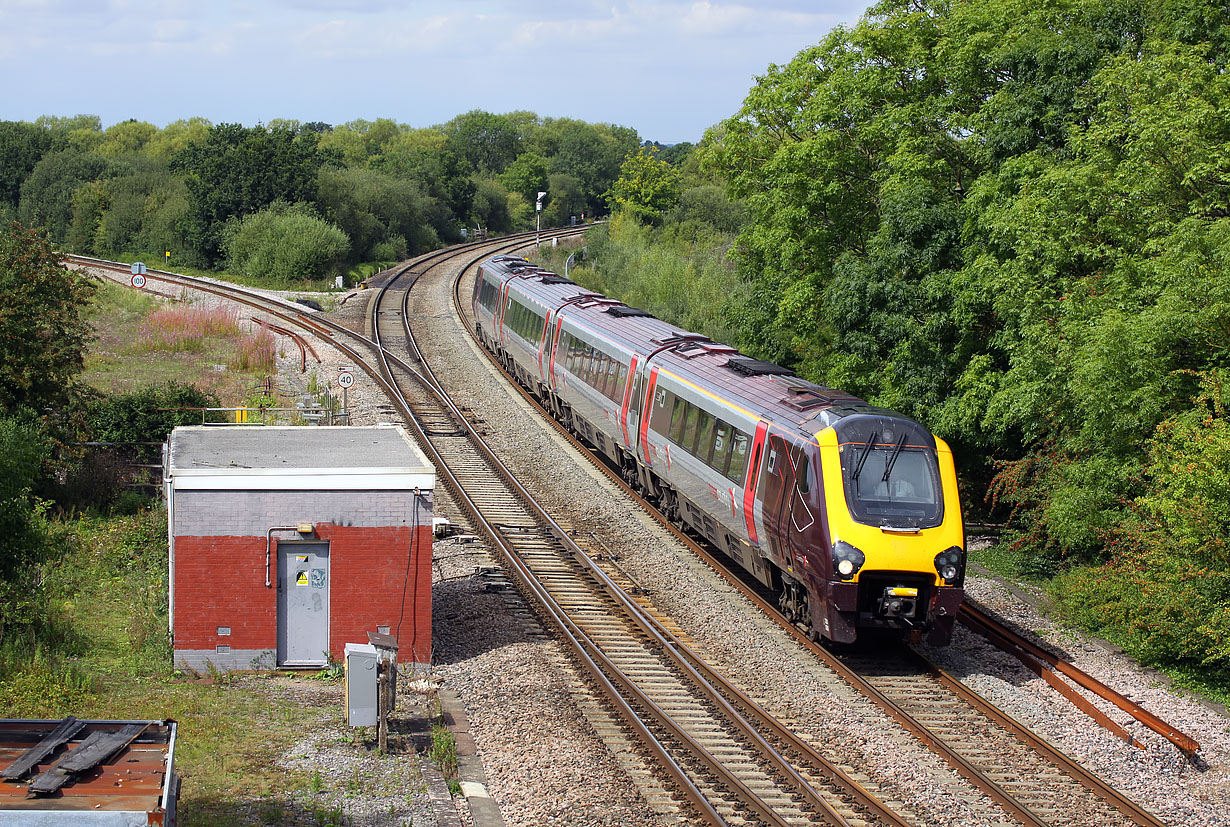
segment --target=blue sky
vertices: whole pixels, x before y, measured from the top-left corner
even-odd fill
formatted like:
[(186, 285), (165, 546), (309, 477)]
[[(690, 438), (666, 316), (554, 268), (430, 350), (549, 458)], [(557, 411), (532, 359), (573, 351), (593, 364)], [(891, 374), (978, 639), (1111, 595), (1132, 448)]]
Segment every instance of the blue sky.
[(191, 116), (250, 125), (278, 118), (335, 123), (384, 117), (419, 127), (435, 125), (474, 108), (500, 113), (519, 110), (634, 127), (643, 138), (667, 143), (699, 140), (706, 128), (735, 113), (755, 79), (771, 63), (784, 63), (839, 24), (856, 23), (867, 4), (856, 0), (682, 1), (627, 2), (475, 0), (404, 2), (393, 0), (198, 0), (155, 3), (144, 0), (0, 0), (0, 119), (32, 120), (40, 115), (98, 114), (106, 126), (131, 117), (160, 125)]

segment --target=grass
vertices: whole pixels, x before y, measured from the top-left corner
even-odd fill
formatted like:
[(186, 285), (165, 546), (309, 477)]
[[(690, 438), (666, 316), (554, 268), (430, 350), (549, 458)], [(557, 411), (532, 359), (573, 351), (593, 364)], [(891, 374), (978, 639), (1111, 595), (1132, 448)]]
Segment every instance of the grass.
[(133, 516), (104, 518), (91, 515), (68, 524), (80, 542), (73, 558), (48, 572), (54, 613), (67, 632), (55, 648), (38, 647), (35, 658), (20, 657), (11, 643), (0, 655), (0, 703), (10, 717), (61, 717), (70, 713), (84, 718), (175, 719), (179, 725), (176, 762), (184, 780), (181, 825), (226, 825), (249, 821), (249, 801), (265, 800), (264, 813), (298, 808), (289, 800), (295, 793), (312, 788), (308, 775), (275, 766), (275, 760), (303, 735), (304, 709), (261, 690), (259, 675), (240, 684), (231, 681), (190, 679), (173, 672), (167, 635), (165, 510), (150, 507)]
[[(259, 347), (247, 345), (253, 352), (243, 355), (245, 335), (239, 331), (238, 316), (223, 313), (213, 314), (185, 305), (166, 306), (149, 294), (116, 283), (104, 282), (95, 294), (90, 310), (96, 341), (86, 357), (83, 381), (103, 393), (126, 393), (147, 385), (178, 381), (213, 393), (226, 405), (235, 406), (252, 393), (253, 386), (272, 370), (272, 337)], [(152, 331), (190, 331), (201, 337), (188, 344), (164, 347), (154, 346)], [(269, 332), (258, 330), (248, 335), (257, 341)]]

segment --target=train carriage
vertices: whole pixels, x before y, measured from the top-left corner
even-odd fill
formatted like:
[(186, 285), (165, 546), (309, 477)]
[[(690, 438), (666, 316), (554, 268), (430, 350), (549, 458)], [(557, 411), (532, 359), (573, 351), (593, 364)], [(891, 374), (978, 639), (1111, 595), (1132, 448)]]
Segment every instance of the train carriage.
[(849, 395), (807, 382), (782, 367), (748, 358), (732, 348), (688, 332), (508, 255), (483, 263), (472, 303), (480, 339), (558, 418), (621, 469), (623, 476), (671, 519), (687, 525), (777, 593), (782, 612), (816, 636), (849, 643), (865, 628), (885, 628), (947, 644), (962, 597), (965, 561), (963, 529), (951, 451), (918, 423)]

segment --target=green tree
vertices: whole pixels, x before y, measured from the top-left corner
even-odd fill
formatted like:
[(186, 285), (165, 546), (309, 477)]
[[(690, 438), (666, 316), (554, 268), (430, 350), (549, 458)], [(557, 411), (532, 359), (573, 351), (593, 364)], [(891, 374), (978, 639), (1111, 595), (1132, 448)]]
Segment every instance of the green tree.
[(191, 143), (173, 158), (172, 169), (185, 176), (190, 200), (189, 237), (196, 250), (211, 264), (220, 257), (222, 229), (229, 219), (246, 215), (278, 201), (315, 202), (317, 174), (323, 160), (317, 150), (318, 134), (284, 128), (246, 127), (236, 124), (220, 124), (211, 128), (204, 141)]
[[(318, 198), (325, 219), (340, 228), (350, 238), (352, 262), (404, 258), (407, 254), (423, 252), (434, 247), (438, 241), (425, 216), (428, 199), (414, 182), (373, 169), (324, 166), (319, 173)], [(378, 247), (392, 255), (376, 255)]]
[(78, 188), (101, 177), (108, 168), (108, 161), (95, 154), (72, 149), (47, 153), (40, 159), (22, 185), (18, 217), (23, 224), (42, 227), (56, 240), (66, 240), (73, 220), (73, 198)]
[(52, 444), (35, 418), (0, 413), (0, 644), (33, 639), (48, 622), (46, 593), (41, 566), (66, 548), (65, 538), (54, 531), (45, 516), (46, 506), (34, 493), (52, 451)]
[(479, 110), (473, 110), (450, 121), (442, 127), (449, 148), (475, 171), (500, 175), (516, 159), (521, 142), (521, 136), (515, 124), (506, 117)]
[(660, 223), (665, 212), (676, 206), (680, 197), (680, 174), (674, 167), (658, 158), (655, 148), (650, 148), (630, 154), (620, 167), (620, 176), (608, 194), (607, 200), (613, 210), (625, 212), (647, 223)]
[(264, 209), (229, 223), (223, 235), (222, 247), (225, 251), (229, 268), (245, 275), (291, 281), (327, 277), (338, 274), (349, 250), (349, 242), (344, 231), (318, 217), (311, 205), (277, 202)]
[(52, 147), (52, 137), (46, 130), (29, 123), (13, 121), (0, 121), (0, 205), (6, 205), (15, 211), (19, 202), (21, 185), (41, 158)]
[(537, 192), (545, 190), (548, 179), (548, 164), (546, 159), (534, 152), (525, 152), (518, 156), (499, 177), (501, 184), (510, 192), (518, 194), (532, 205), (536, 199)]
[(75, 380), (83, 365), (83, 354), (93, 333), (82, 311), (93, 289), (90, 282), (64, 266), (61, 256), (47, 239), (14, 223), (0, 232), (0, 350), (5, 356), (0, 362), (0, 411), (9, 412), (21, 407), (37, 410), (64, 404), (76, 390)]

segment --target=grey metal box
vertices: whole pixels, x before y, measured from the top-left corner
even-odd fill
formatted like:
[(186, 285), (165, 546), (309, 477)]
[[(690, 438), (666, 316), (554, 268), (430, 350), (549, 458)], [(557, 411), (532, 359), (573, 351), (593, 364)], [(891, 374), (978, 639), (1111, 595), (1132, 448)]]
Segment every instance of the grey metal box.
[(376, 726), (378, 712), (377, 699), (377, 666), (378, 654), (376, 648), (370, 644), (346, 643), (345, 648), (345, 687), (347, 722), (348, 726)]

